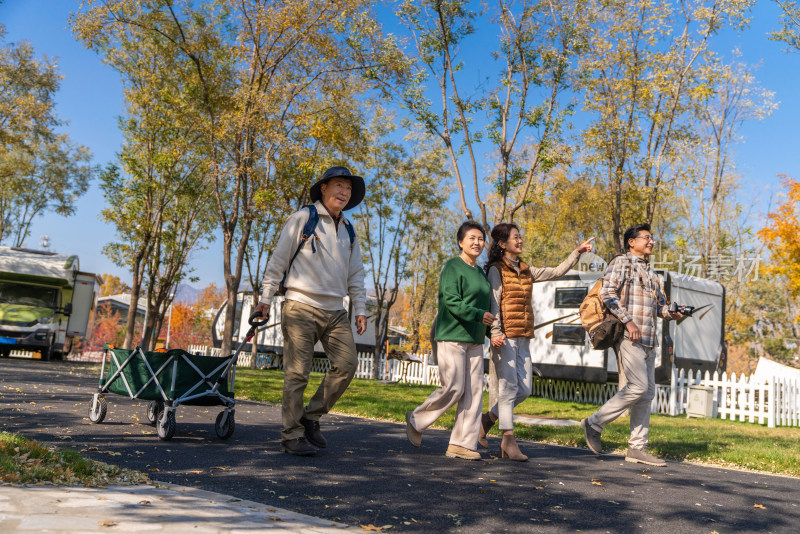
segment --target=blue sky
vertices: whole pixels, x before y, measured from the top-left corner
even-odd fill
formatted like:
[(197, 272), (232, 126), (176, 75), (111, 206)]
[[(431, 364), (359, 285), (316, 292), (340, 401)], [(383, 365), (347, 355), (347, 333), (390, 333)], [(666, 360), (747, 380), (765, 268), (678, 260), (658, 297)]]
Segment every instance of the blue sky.
[[(6, 28), (5, 42), (29, 40), (37, 54), (55, 58), (64, 78), (56, 98), (58, 115), (69, 123), (66, 129), (73, 141), (89, 147), (93, 152), (96, 163), (103, 165), (113, 161), (122, 141), (116, 120), (123, 110), (120, 77), (94, 54), (75, 41), (68, 27), (69, 13), (77, 9), (78, 2), (69, 0), (5, 0), (0, 6), (0, 21)], [(738, 47), (743, 62), (760, 65), (756, 75), (762, 86), (774, 92), (780, 106), (772, 116), (760, 122), (747, 124), (743, 130), (744, 141), (736, 147), (736, 161), (743, 185), (742, 198), (753, 199), (757, 213), (763, 214), (768, 199), (779, 191), (779, 173), (800, 177), (800, 137), (796, 122), (800, 114), (800, 93), (796, 86), (800, 69), (800, 54), (787, 54), (782, 44), (767, 40), (767, 33), (777, 26), (778, 10), (773, 2), (762, 2), (755, 8), (750, 28), (741, 35), (728, 29), (715, 41), (714, 48), (722, 54)], [(37, 248), (42, 234), (50, 236), (51, 248), (59, 253), (79, 254), (82, 269), (90, 272), (115, 274), (126, 280), (130, 278), (126, 270), (113, 265), (101, 252), (104, 244), (114, 241), (114, 230), (99, 219), (105, 201), (94, 182), (89, 192), (78, 203), (76, 215), (66, 218), (50, 214), (36, 220), (26, 245)], [(191, 260), (200, 286), (213, 282), (223, 286), (221, 247), (220, 242), (212, 242), (207, 250), (196, 252)], [(485, 63), (476, 61), (474, 66), (466, 65), (465, 76), (473, 68), (476, 76)]]

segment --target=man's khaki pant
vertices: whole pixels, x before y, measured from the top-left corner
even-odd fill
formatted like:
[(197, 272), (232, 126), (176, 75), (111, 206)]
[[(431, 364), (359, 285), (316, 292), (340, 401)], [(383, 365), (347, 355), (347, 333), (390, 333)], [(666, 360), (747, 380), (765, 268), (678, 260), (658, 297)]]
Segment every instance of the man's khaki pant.
[(481, 412), (482, 412), (484, 370), (483, 346), (479, 344), (439, 341), (437, 345), (437, 355), (440, 380), (442, 387), (436, 390), (419, 406), (414, 410), (411, 419), (413, 427), (420, 432), (425, 430), (451, 407), (457, 403), (457, 407), (454, 425), (450, 439), (450, 444), (457, 445), (473, 450), (477, 450)]
[[(304, 436), (304, 428), (300, 422), (301, 417), (317, 421), (332, 408), (351, 382), (357, 367), (357, 354), (352, 330), (346, 310), (332, 311), (321, 310), (296, 301), (286, 300), (283, 308), (281, 325), (284, 338), (284, 378), (281, 439), (285, 441)], [(303, 408), (303, 395), (308, 383), (315, 343), (321, 342), (326, 355), (331, 363), (331, 367), (326, 373), (319, 387), (307, 406)]]
[(646, 449), (648, 442), (649, 427), (651, 408), (651, 402), (655, 395), (655, 383), (654, 372), (656, 353), (656, 347), (645, 347), (628, 339), (623, 339), (619, 346), (619, 354), (620, 370), (625, 380), (619, 384), (623, 387), (596, 412), (586, 420), (596, 430), (601, 432), (605, 426), (623, 414), (626, 410), (630, 409), (630, 430), (629, 447), (633, 449)]

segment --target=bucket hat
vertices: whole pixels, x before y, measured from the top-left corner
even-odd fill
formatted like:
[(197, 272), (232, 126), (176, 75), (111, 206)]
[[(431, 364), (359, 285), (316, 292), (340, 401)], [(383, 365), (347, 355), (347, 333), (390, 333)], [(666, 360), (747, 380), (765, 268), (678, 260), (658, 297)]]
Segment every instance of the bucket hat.
[(322, 198), (321, 188), (322, 184), (326, 183), (333, 178), (339, 177), (350, 179), (352, 186), (352, 193), (349, 201), (343, 210), (349, 210), (361, 203), (365, 195), (365, 183), (363, 178), (352, 174), (346, 167), (338, 166), (334, 166), (325, 171), (323, 175), (310, 189), (310, 198), (312, 202), (316, 202)]

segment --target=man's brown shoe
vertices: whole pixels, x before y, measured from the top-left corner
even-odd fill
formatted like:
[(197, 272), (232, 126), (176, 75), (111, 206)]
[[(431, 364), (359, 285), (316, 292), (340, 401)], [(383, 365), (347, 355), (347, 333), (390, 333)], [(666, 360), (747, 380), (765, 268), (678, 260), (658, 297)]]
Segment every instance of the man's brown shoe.
[(303, 426), (305, 430), (305, 437), (310, 444), (318, 448), (327, 448), (327, 442), (320, 430), (319, 421), (315, 421), (308, 419), (303, 416), (300, 420), (300, 422)]
[(307, 442), (304, 437), (281, 441), (280, 449), (281, 451), (292, 455), (301, 456), (311, 456), (316, 455), (317, 449)]
[(587, 419), (580, 420), (583, 428), (587, 445), (591, 451), (598, 455), (603, 454), (601, 440), (601, 433), (596, 430), (588, 423)]
[(628, 448), (625, 461), (633, 463), (640, 463), (653, 466), (660, 467), (666, 466), (666, 462), (662, 459), (657, 457), (642, 449), (636, 449)]
[(446, 456), (450, 458), (459, 458), (469, 460), (481, 460), (481, 455), (477, 451), (453, 444), (449, 444), (446, 452)]
[(408, 441), (415, 447), (420, 447), (421, 445), (422, 434), (414, 428), (410, 420), (412, 412), (407, 410), (406, 415), (406, 430)]

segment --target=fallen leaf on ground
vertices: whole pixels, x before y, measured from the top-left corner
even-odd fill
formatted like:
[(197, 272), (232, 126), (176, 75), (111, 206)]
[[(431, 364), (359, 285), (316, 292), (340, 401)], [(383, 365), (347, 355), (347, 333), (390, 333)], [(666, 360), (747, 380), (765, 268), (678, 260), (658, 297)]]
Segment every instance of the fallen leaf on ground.
[(99, 525), (105, 527), (112, 527), (117, 525), (118, 524), (114, 521), (110, 520), (99, 521)]
[(754, 506), (752, 507), (762, 509), (766, 509), (765, 506), (764, 506), (760, 504), (754, 504)]
[(370, 524), (368, 525), (360, 525), (361, 528), (366, 531), (370, 531), (381, 532), (383, 528), (373, 525), (375, 524)]

